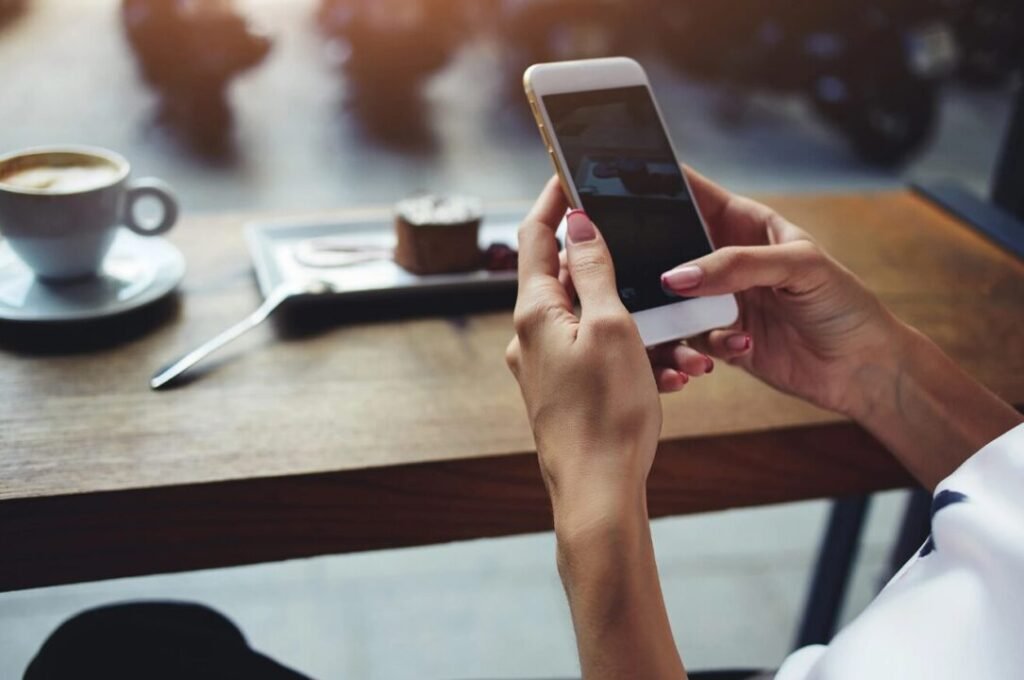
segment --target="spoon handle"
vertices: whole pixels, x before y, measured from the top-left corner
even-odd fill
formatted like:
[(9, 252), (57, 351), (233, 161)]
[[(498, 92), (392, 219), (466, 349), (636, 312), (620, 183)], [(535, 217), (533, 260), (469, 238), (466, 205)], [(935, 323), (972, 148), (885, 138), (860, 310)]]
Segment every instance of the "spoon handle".
[(159, 390), (207, 356), (236, 339), (261, 323), (286, 300), (293, 295), (294, 291), (287, 287), (278, 287), (272, 291), (263, 302), (250, 314), (240, 321), (161, 369), (152, 377), (149, 384), (152, 389)]

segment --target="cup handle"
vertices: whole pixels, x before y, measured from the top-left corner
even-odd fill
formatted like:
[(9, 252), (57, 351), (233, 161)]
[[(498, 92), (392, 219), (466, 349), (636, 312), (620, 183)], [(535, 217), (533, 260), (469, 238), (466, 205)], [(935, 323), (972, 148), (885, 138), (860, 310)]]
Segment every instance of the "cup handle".
[[(170, 186), (161, 180), (154, 178), (145, 178), (129, 181), (126, 190), (126, 197), (124, 209), (124, 223), (127, 228), (134, 232), (143, 236), (154, 236), (165, 233), (175, 224), (178, 214), (178, 203)], [(144, 225), (139, 223), (134, 212), (134, 207), (137, 201), (145, 197), (152, 197), (158, 200), (162, 207), (162, 216), (155, 226)]]

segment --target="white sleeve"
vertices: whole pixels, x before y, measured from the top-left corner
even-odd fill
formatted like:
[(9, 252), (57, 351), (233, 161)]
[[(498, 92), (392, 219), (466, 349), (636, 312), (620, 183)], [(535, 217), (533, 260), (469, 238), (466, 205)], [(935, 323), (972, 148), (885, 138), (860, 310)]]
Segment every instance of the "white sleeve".
[(1024, 678), (1024, 425), (1020, 425), (984, 447), (936, 487), (932, 508), (932, 535), (861, 615), (840, 632), (829, 645), (803, 648), (786, 659), (775, 680), (933, 680), (974, 678), (992, 680)]

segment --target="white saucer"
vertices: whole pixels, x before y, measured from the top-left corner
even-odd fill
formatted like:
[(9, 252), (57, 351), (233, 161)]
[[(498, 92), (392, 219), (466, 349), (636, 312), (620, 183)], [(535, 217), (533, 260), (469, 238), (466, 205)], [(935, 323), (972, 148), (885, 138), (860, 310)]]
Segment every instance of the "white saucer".
[(160, 237), (141, 237), (122, 229), (116, 237), (98, 276), (65, 283), (44, 283), (36, 279), (31, 271), (11, 250), (7, 242), (0, 242), (0, 320), (47, 322), (97, 319), (122, 313), (150, 303), (169, 293), (181, 282), (185, 271), (185, 262), (180, 250)]

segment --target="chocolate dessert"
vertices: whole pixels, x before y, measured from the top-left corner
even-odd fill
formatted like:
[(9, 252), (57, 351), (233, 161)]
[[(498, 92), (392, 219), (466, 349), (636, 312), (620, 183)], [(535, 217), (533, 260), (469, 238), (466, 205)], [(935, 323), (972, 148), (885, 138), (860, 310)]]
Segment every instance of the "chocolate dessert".
[(406, 270), (420, 275), (474, 271), (483, 265), (483, 256), (478, 243), (481, 214), (480, 202), (468, 197), (424, 195), (400, 201), (396, 206), (396, 220), (397, 243), (395, 251), (395, 261)]

